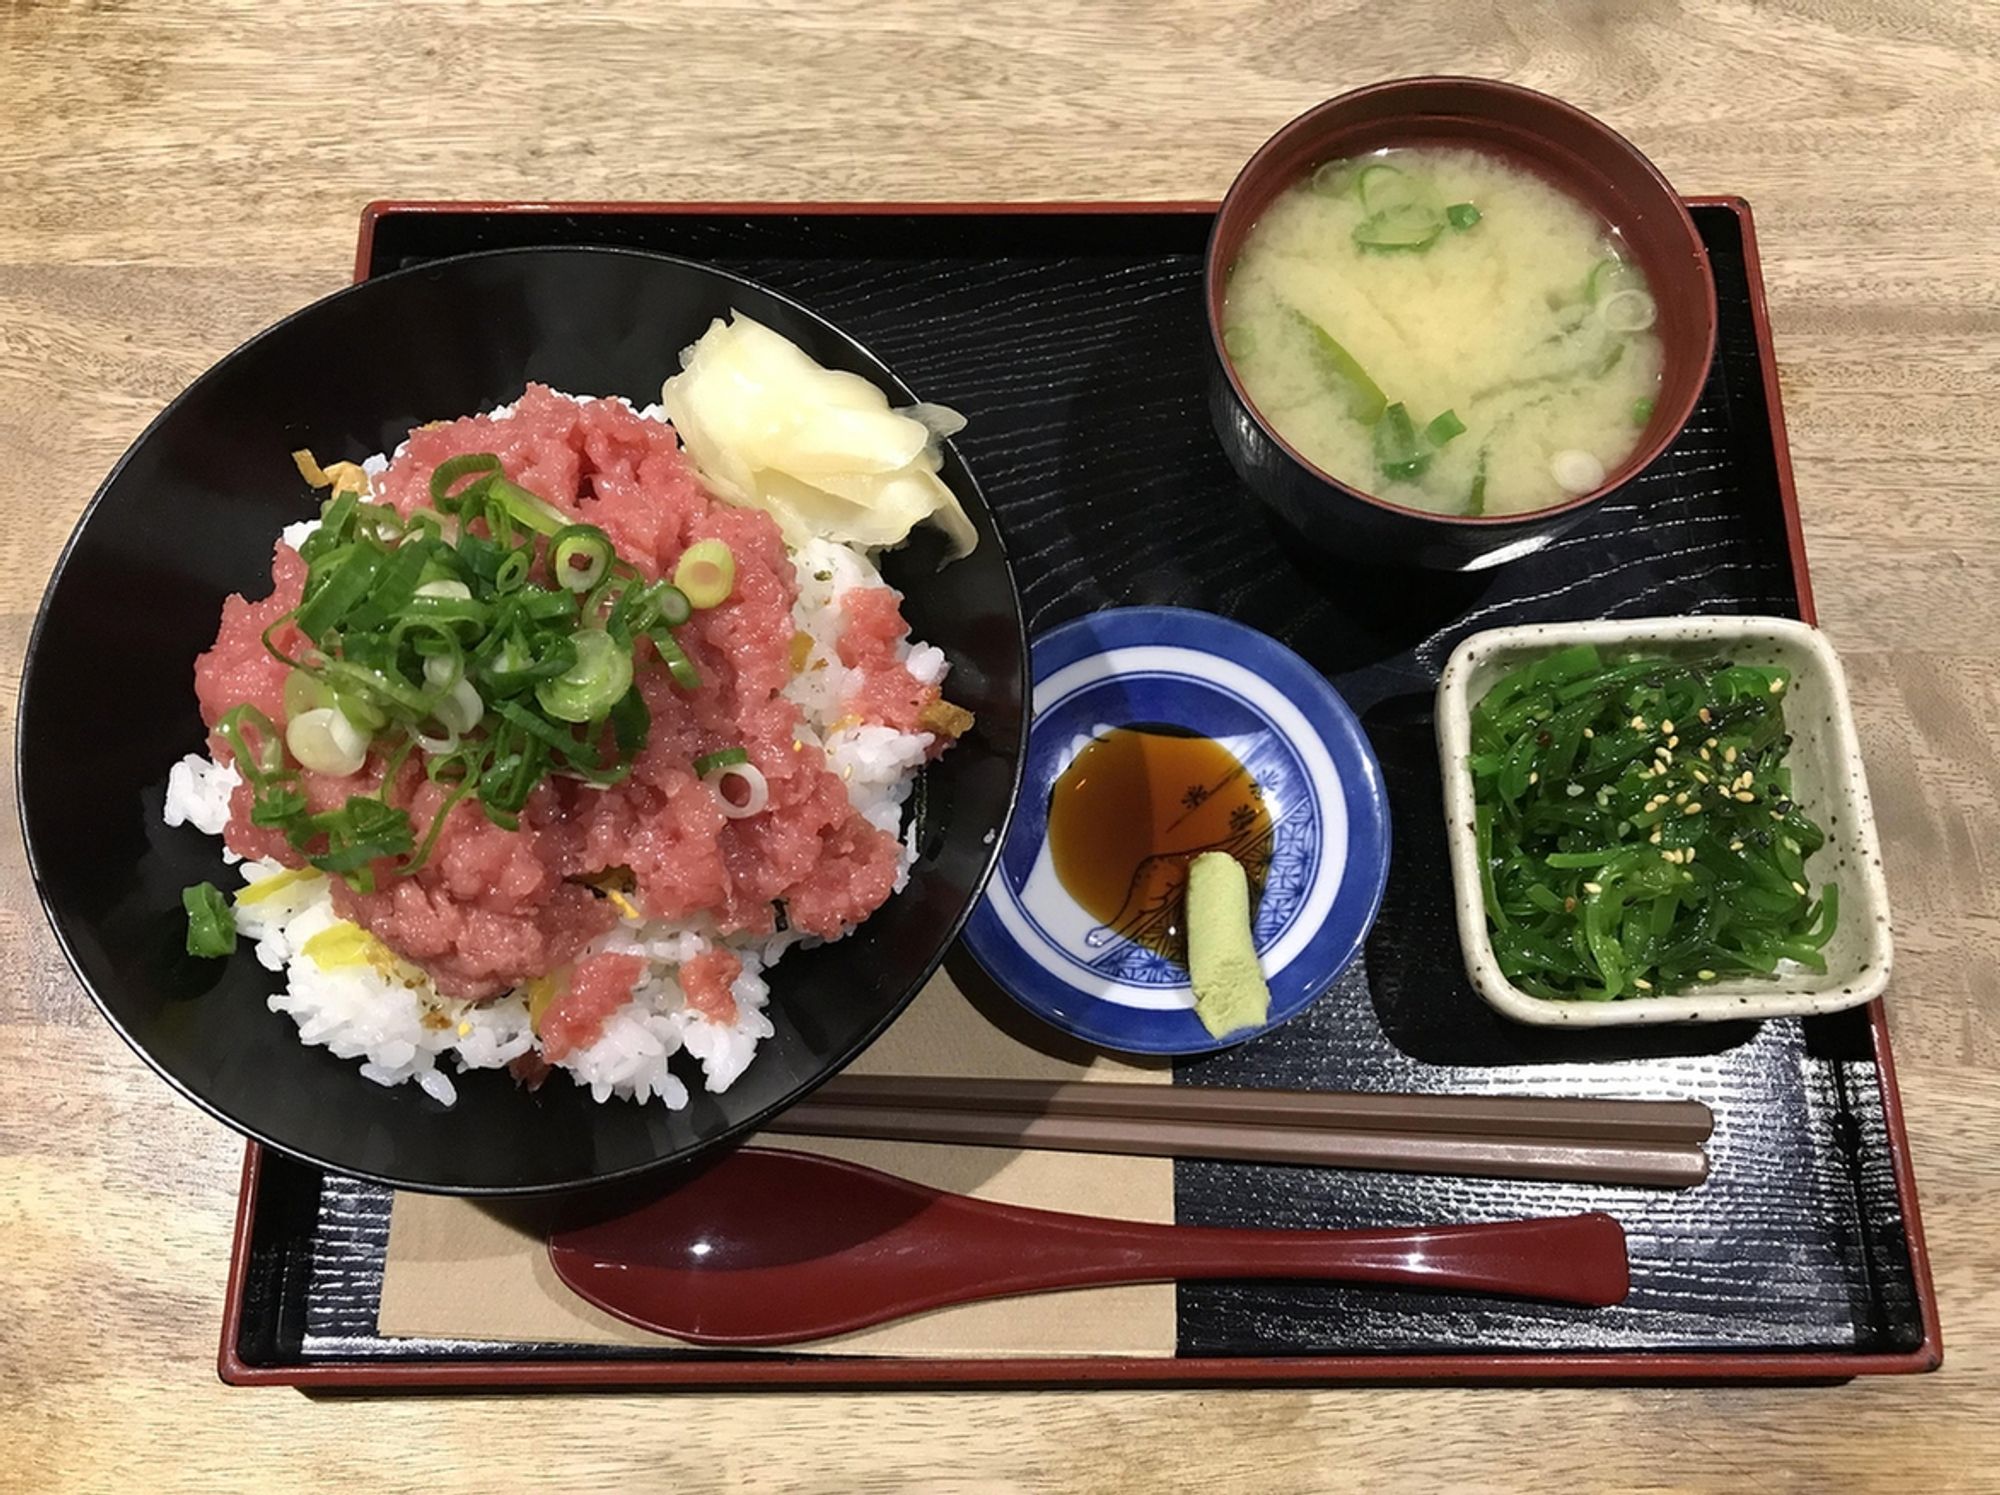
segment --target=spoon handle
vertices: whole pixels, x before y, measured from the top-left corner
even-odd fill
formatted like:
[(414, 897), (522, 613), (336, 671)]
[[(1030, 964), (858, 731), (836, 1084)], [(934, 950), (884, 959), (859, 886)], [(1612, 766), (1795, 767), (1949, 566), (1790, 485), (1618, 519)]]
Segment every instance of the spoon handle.
[(1000, 1274), (1006, 1285), (990, 1281), (997, 1294), (1087, 1285), (1201, 1278), (1293, 1278), (1482, 1292), (1593, 1306), (1620, 1303), (1630, 1287), (1624, 1230), (1606, 1213), (1493, 1223), (1400, 1229), (1325, 1231), (1166, 1226), (1023, 1211), (1037, 1217), (1033, 1248)]

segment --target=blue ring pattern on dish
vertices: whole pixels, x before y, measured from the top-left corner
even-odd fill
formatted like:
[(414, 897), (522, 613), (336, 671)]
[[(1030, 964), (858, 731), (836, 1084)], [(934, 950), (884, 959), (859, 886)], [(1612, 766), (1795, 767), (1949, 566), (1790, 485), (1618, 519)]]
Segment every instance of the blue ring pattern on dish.
[[(1129, 1052), (1191, 1054), (1239, 1043), (1289, 1019), (1327, 989), (1358, 953), (1383, 898), (1389, 855), (1388, 814), (1379, 767), (1357, 719), (1324, 678), (1284, 645), (1228, 619), (1188, 610), (1152, 607), (1108, 610), (1063, 624), (1033, 645), (1034, 712), (1021, 801), (990, 885), (967, 926), (965, 942), (979, 964), (1018, 1001), (1050, 1024), (1103, 1047)], [(1106, 728), (1162, 724), (1226, 742), (1255, 778), (1274, 822), (1272, 859), (1253, 929), (1273, 996), (1266, 1026), (1217, 1040), (1195, 1018), (1184, 966), (1100, 926), (1081, 910), (1056, 881), (1047, 851), (1047, 817), (1053, 784), (1081, 747)]]

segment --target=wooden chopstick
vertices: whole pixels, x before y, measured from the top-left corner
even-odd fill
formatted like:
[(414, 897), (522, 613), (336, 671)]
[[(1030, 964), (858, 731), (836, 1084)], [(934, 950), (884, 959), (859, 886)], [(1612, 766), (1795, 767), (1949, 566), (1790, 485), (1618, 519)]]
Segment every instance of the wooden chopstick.
[(846, 1075), (834, 1077), (808, 1098), (806, 1104), (947, 1110), (1019, 1112), (1040, 1115), (1279, 1127), (1292, 1126), (1351, 1130), (1452, 1133), (1518, 1137), (1573, 1138), (1587, 1142), (1700, 1143), (1712, 1133), (1713, 1115), (1701, 1102), (1519, 1096), (1322, 1092), (1074, 1081), (1066, 1082), (904, 1076)]
[(783, 1134), (1347, 1167), (1391, 1171), (1681, 1187), (1701, 1183), (1709, 1167), (1699, 1142), (1710, 1134), (1713, 1117), (1700, 1103), (1514, 1097), (1294, 1092), (1100, 1083), (842, 1076), (766, 1124), (765, 1130)]

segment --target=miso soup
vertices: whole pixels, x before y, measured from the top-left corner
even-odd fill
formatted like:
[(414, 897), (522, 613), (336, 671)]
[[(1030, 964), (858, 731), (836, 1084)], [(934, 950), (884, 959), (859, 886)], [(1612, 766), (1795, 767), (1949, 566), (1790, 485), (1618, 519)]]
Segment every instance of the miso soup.
[(1563, 192), (1527, 171), (1476, 151), (1413, 147), (1328, 163), (1275, 200), (1247, 236), (1227, 282), (1223, 342), (1245, 390), (1266, 421), (1310, 462), (1348, 485), (1391, 502), (1458, 515), (1517, 513), (1554, 505), (1594, 489), (1632, 452), (1651, 415), (1663, 366), (1654, 299), (1614, 229)]

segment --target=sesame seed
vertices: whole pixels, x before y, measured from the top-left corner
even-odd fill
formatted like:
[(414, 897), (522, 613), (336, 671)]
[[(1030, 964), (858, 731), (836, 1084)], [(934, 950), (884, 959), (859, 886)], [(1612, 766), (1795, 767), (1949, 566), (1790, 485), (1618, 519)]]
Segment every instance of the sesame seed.
[(1711, 756), (1708, 748), (1704, 747), (1699, 750), (1699, 757), (1704, 761), (1709, 761)]
[(1581, 783), (1571, 782), (1566, 785), (1565, 792), (1567, 796), (1572, 798), (1581, 797), (1586, 791)]
[(1694, 778), (1700, 783), (1706, 785), (1712, 782), (1710, 777), (1698, 769), (1691, 770)]
[(1697, 972), (1698, 979), (1706, 981), (1711, 981), (1716, 979), (1716, 972), (1708, 969), (1702, 969)]
[(1531, 786), (1539, 782), (1539, 775), (1538, 771), (1531, 771), (1528, 781)]
[(1653, 989), (1653, 984), (1649, 981), (1643, 978), (1635, 978), (1634, 985), (1637, 989), (1649, 991)]
[(1672, 762), (1672, 753), (1670, 749), (1665, 747), (1657, 747), (1655, 750), (1655, 755), (1662, 763), (1669, 764)]
[(1718, 744), (1718, 739), (1711, 737), (1706, 740), (1705, 745), (1710, 748), (1715, 748)]
[(1656, 845), (1660, 843), (1661, 839), (1661, 831), (1657, 828), (1654, 829), (1649, 838), (1649, 843)]
[(1684, 811), (1684, 815), (1693, 815), (1701, 812), (1703, 807), (1699, 802), (1686, 805)]
[(1677, 735), (1668, 737), (1667, 746), (1670, 748), (1678, 748), (1680, 741), (1679, 737)]
[(1602, 887), (1600, 883), (1586, 881), (1582, 885), (1585, 892), (1593, 895), (1602, 893)]
[(1698, 709), (1698, 716), (1701, 722), (1705, 724), (1709, 723), (1712, 719), (1709, 708), (1704, 706)]
[(1631, 718), (1630, 725), (1633, 729), (1643, 731), (1647, 729), (1647, 725), (1642, 715), (1635, 715)]
[(1738, 750), (1734, 745), (1724, 750), (1724, 761), (1732, 765), (1736, 763), (1738, 756)]
[(1684, 805), (1688, 802), (1689, 794), (1685, 791), (1680, 791), (1674, 797), (1673, 802), (1677, 805)]
[(1770, 813), (1770, 818), (1777, 821), (1781, 821), (1784, 817), (1782, 812), (1773, 809)]
[(1797, 893), (1804, 897), (1809, 890), (1802, 883), (1795, 881), (1791, 884)]
[(1756, 799), (1755, 793), (1745, 790), (1739, 790), (1734, 793), (1734, 799), (1739, 802), (1746, 803), (1754, 803)]
[(1692, 863), (1696, 858), (1695, 848), (1691, 846), (1684, 849), (1684, 853), (1682, 859), (1683, 863)]
[(1663, 735), (1671, 734), (1675, 731), (1673, 721), (1663, 719), (1660, 725), (1660, 730)]
[(1781, 693), (1785, 687), (1785, 682), (1781, 679), (1776, 679), (1771, 682), (1768, 692), (1774, 695)]
[(1586, 727), (1583, 731), (1583, 737), (1587, 740), (1594, 739), (1595, 734), (1592, 728)]
[(1729, 844), (1729, 849), (1734, 852), (1741, 851), (1745, 844), (1739, 839), (1734, 839)]

